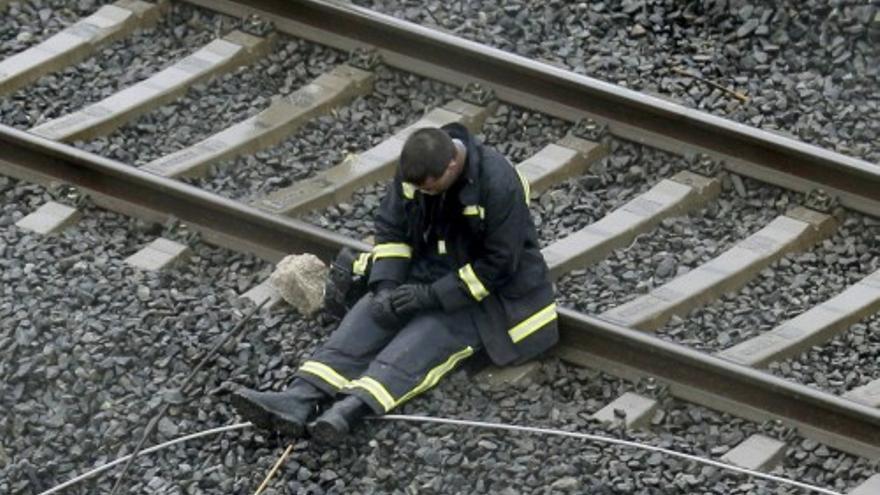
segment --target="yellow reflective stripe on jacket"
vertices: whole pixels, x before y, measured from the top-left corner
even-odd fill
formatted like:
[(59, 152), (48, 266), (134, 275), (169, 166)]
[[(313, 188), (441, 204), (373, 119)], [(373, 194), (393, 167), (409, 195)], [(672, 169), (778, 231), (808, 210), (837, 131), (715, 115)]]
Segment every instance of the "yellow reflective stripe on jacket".
[(371, 253), (361, 253), (355, 261), (354, 261), (352, 269), (353, 273), (357, 275), (365, 275), (367, 267), (370, 259)]
[(478, 301), (480, 301), (484, 298), (489, 295), (489, 292), (476, 275), (473, 270), (472, 266), (469, 263), (459, 269), (458, 274), (460, 278), (466, 285), (472, 297)]
[(464, 349), (452, 355), (443, 363), (429, 371), (421, 383), (420, 383), (396, 402), (395, 406), (399, 405), (406, 401), (436, 385), (442, 377), (454, 369), (459, 362), (473, 354), (473, 348), (469, 346)]
[(484, 219), (485, 217), (485, 210), (482, 206), (474, 205), (468, 205), (463, 210), (463, 214), (466, 216), (479, 216), (479, 218)]
[(405, 198), (410, 200), (414, 198), (416, 189), (416, 186), (408, 182), (401, 182), (402, 189), (402, 193)]
[(509, 335), (514, 343), (517, 343), (557, 318), (556, 303), (552, 303), (521, 322), (509, 330)]
[(523, 188), (525, 196), (525, 202), (528, 207), (530, 200), (530, 184), (527, 178), (518, 170), (515, 170), (519, 178)]
[(349, 385), (349, 381), (329, 366), (315, 361), (306, 361), (300, 366), (300, 370), (317, 376), (337, 389), (341, 389)]
[(372, 395), (382, 406), (386, 412), (392, 409), (395, 405), (395, 401), (391, 395), (383, 385), (374, 379), (369, 377), (362, 377), (349, 383), (349, 388), (362, 388)]
[(408, 244), (400, 243), (384, 243), (382, 244), (378, 244), (373, 247), (372, 254), (376, 260), (383, 258), (393, 257), (402, 258), (411, 258), (412, 253), (412, 249)]
[(438, 240), (438, 254), (444, 255), (447, 254), (447, 249), (445, 240)]

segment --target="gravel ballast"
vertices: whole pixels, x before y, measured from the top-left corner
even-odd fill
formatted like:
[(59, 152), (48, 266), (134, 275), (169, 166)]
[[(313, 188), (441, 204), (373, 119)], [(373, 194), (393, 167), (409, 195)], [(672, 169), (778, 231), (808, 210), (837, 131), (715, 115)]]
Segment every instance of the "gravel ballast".
[[(812, 0), (807, 2), (788, 0), (782, 2), (736, 1), (682, 2), (664, 1), (579, 2), (573, 1), (530, 2), (522, 0), (459, 3), (452, 6), (435, 2), (417, 6), (403, 0), (356, 0), (356, 4), (524, 56), (560, 65), (570, 70), (639, 91), (644, 91), (744, 123), (777, 132), (880, 164), (880, 118), (880, 96), (876, 90), (880, 81), (880, 23), (875, 19), (880, 8), (870, 2)], [(705, 78), (749, 98), (747, 102), (675, 70)]]
[(216, 173), (197, 179), (185, 179), (188, 183), (223, 196), (243, 201), (253, 200), (340, 163), (350, 154), (360, 153), (380, 143), (408, 125), (416, 121), (428, 111), (456, 98), (460, 91), (455, 87), (380, 66), (375, 71), (374, 91), (327, 115), (312, 120), (278, 144), (247, 156), (235, 158), (218, 164)]
[(880, 379), (880, 365), (876, 356), (880, 356), (880, 318), (876, 315), (851, 327), (845, 332), (832, 339), (827, 343), (813, 347), (799, 356), (770, 364), (768, 368), (770, 372), (783, 378), (817, 388), (835, 394), (841, 394), (874, 381)]
[(799, 195), (726, 173), (722, 180), (722, 191), (718, 198), (703, 208), (690, 214), (663, 220), (658, 228), (649, 233), (638, 236), (628, 248), (618, 250), (600, 262), (582, 269), (575, 270), (559, 279), (558, 286), (559, 300), (567, 306), (589, 313), (600, 313), (629, 301), (710, 260), (758, 230), (786, 211), (788, 207), (803, 200)]
[(335, 66), (346, 61), (348, 55), (315, 44), (292, 40), (277, 41), (271, 53), (235, 70), (194, 86), (181, 98), (159, 108), (127, 124), (111, 134), (86, 143), (74, 143), (85, 150), (134, 165), (141, 165), (200, 141), (269, 107), (272, 97), (289, 94)]
[[(260, 260), (197, 244), (192, 262), (165, 273), (140, 273), (121, 262), (163, 229), (90, 208), (77, 226), (45, 239), (19, 230), (12, 224), (51, 196), (43, 189), (3, 178), (0, 182), (4, 205), (0, 219), (2, 230), (3, 297), (0, 303), (0, 343), (7, 351), (0, 365), (5, 380), (0, 396), (4, 410), (14, 412), (0, 419), (0, 428), (9, 433), (0, 439), (0, 492), (38, 492), (131, 451), (167, 391), (180, 383), (207, 349), (242, 317), (236, 295), (268, 276), (269, 267)], [(393, 423), (370, 423), (356, 432), (351, 443), (335, 450), (300, 441), (272, 486), (271, 493), (516, 493), (527, 487), (534, 493), (708, 493), (778, 493), (777, 486), (637, 451), (573, 441), (449, 427)], [(536, 382), (521, 390), (492, 391), (474, 382), (463, 369), (454, 373), (435, 390), (403, 406), (399, 412), (512, 423), (614, 435), (613, 431), (589, 422), (589, 415), (634, 386), (601, 374), (564, 365), (552, 359), (544, 363)], [(284, 386), (298, 363), (333, 327), (326, 319), (304, 320), (289, 310), (257, 316), (239, 341), (225, 346), (209, 372), (199, 375), (195, 401), (172, 407), (149, 444), (238, 421), (223, 396), (230, 383), (278, 389)], [(253, 429), (180, 445), (138, 461), (126, 485), (133, 492), (239, 493), (254, 490), (288, 442)], [(758, 425), (673, 401), (652, 420), (652, 433), (632, 433), (634, 439), (684, 452), (718, 458), (754, 431), (781, 437), (787, 433), (777, 427)], [(795, 437), (780, 475), (841, 489), (853, 487), (874, 473), (866, 462)], [(66, 493), (106, 493), (114, 480), (111, 476), (70, 489)]]
[(760, 272), (759, 276), (740, 290), (724, 296), (715, 302), (676, 318), (658, 331), (659, 336), (702, 350), (711, 352), (730, 347), (769, 330), (835, 296), (880, 268), (880, 257), (876, 255), (880, 225), (874, 219), (850, 212), (832, 236), (806, 251), (790, 254)]
[(8, 57), (36, 45), (79, 20), (92, 14), (105, 4), (114, 0), (81, 0), (74, 2), (67, 0), (30, 0), (28, 1), (12, 1), (5, 8), (0, 6), (0, 59)]
[(83, 61), (57, 72), (45, 76), (33, 83), (0, 99), (0, 122), (17, 128), (26, 129), (94, 103), (150, 76), (177, 60), (182, 58), (237, 26), (239, 22), (229, 17), (194, 8), (184, 3), (174, 2), (155, 26), (142, 30), (104, 47)]

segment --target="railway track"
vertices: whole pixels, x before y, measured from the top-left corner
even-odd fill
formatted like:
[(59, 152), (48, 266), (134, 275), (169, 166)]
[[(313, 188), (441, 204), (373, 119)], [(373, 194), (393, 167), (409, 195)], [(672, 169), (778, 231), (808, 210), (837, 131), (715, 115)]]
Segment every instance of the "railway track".
[[(205, 41), (200, 47), (101, 99), (14, 127), (0, 126), (2, 174), (41, 184), (70, 183), (97, 205), (152, 222), (166, 223), (173, 216), (210, 243), (275, 261), (286, 253), (309, 251), (327, 259), (344, 245), (367, 251), (366, 230), (353, 239), (315, 226), (301, 218), (334, 227), (352, 211), (368, 217), (377, 183), (389, 178), (407, 129), (456, 121), (478, 130), (502, 107), (520, 106), (565, 122), (543, 146), (521, 152), (515, 164), (529, 182), (544, 223), (569, 208), (595, 215), (544, 235), (545, 255), (559, 284), (590, 284), (588, 269), (683, 215), (695, 215), (744, 186), (722, 189), (725, 174), (750, 177), (792, 191), (759, 230), (723, 240), (685, 273), (670, 276), (590, 315), (566, 307), (559, 311), (564, 340), (557, 353), (562, 359), (634, 380), (649, 378), (667, 387), (674, 396), (754, 421), (779, 420), (805, 437), (852, 454), (875, 459), (880, 451), (879, 377), (840, 396), (779, 378), (759, 369), (799, 354), (843, 332), (878, 309), (880, 289), (876, 274), (866, 273), (837, 296), (779, 322), (770, 330), (711, 353), (699, 351), (651, 335), (666, 324), (743, 287), (776, 261), (830, 240), (848, 214), (880, 215), (876, 166), (506, 54), (357, 8), (332, 2), (195, 2), (243, 19), (253, 11), (276, 26), (274, 32), (263, 22), (248, 22)], [(301, 77), (287, 95), (272, 99), (261, 112), (231, 122), (215, 123), (202, 136), (144, 163), (122, 163), (84, 151), (138, 116), (144, 117), (201, 83), (269, 55), (282, 32), (341, 50), (360, 49), (350, 61), (338, 61), (316, 78)], [(414, 73), (431, 80), (480, 84), (442, 98), (415, 119), (401, 118), (391, 136), (322, 165), (300, 180), (267, 191), (261, 188), (222, 189), (215, 177), (234, 178), (244, 156), (277, 144), (319, 116), (334, 112), (389, 82), (385, 66)], [(0, 62), (0, 93), (8, 93), (89, 55), (90, 50), (160, 20), (169, 5), (125, 1), (103, 6), (97, 13), (25, 52)], [(586, 192), (604, 179), (592, 167), (630, 146), (665, 150), (662, 159), (684, 154), (691, 165), (652, 169), (648, 174), (614, 170), (603, 185), (629, 173), (646, 181), (632, 195), (605, 200), (600, 214), (585, 206), (558, 203), (560, 186)], [(48, 232), (76, 220), (74, 205), (49, 204), (19, 221), (20, 228)], [(187, 247), (160, 239), (133, 256), (144, 269), (156, 269)], [(652, 397), (627, 397), (611, 410), (652, 402)], [(262, 165), (264, 177), (278, 176), (278, 167)], [(635, 408), (629, 410), (627, 422), (644, 421)], [(654, 414), (656, 401), (641, 413)], [(592, 183), (581, 190), (571, 184)]]

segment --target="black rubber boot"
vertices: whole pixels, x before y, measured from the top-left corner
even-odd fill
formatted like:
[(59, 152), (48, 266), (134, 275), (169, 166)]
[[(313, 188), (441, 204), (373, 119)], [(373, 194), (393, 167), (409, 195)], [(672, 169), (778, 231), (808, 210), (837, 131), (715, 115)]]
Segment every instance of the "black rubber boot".
[(314, 421), (308, 424), (308, 430), (312, 438), (321, 443), (330, 445), (342, 442), (356, 424), (360, 422), (364, 416), (369, 414), (373, 411), (359, 398), (353, 395), (348, 395), (334, 404)]
[(290, 388), (282, 392), (261, 392), (242, 387), (232, 393), (231, 402), (238, 413), (245, 419), (262, 429), (275, 430), (286, 435), (296, 437), (302, 436), (306, 424), (313, 414), (317, 412), (318, 403), (329, 396), (321, 390), (304, 380), (297, 379)]

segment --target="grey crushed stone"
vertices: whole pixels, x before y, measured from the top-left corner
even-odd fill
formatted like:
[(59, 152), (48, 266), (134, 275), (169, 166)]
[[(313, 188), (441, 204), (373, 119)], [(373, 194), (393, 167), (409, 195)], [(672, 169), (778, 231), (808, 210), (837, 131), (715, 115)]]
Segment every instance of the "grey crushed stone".
[(107, 97), (152, 75), (173, 62), (188, 55), (216, 38), (218, 33), (229, 32), (239, 22), (229, 17), (194, 8), (184, 3), (175, 2), (157, 24), (149, 29), (137, 31), (131, 35), (104, 47), (79, 63), (43, 77), (34, 83), (0, 98), (0, 121), (17, 128), (26, 129), (76, 110)]
[(36, 45), (86, 16), (91, 15), (103, 5), (112, 2), (112, 0), (81, 0), (74, 2), (67, 0), (29, 0), (12, 2), (4, 8), (0, 6), (0, 15), (3, 19), (0, 23), (0, 60)]
[(374, 91), (325, 116), (312, 120), (280, 143), (251, 155), (228, 160), (218, 165), (216, 173), (204, 178), (184, 179), (188, 183), (223, 196), (243, 201), (253, 200), (338, 164), (350, 153), (358, 153), (380, 143), (402, 128), (417, 120), (430, 110), (456, 98), (460, 90), (451, 86), (380, 66), (376, 71)]
[(850, 327), (846, 332), (835, 337), (826, 343), (818, 345), (795, 357), (770, 364), (767, 369), (777, 376), (838, 395), (880, 379), (880, 365), (877, 358), (880, 353), (880, 318), (876, 315)]
[(880, 268), (880, 259), (877, 255), (879, 224), (872, 218), (850, 211), (835, 234), (808, 250), (790, 254), (760, 272), (759, 276), (738, 291), (725, 295), (715, 302), (675, 318), (657, 332), (662, 337), (702, 350), (712, 352), (727, 348), (772, 329), (788, 320), (833, 297)]
[[(783, 134), (880, 164), (880, 122), (876, 117), (880, 108), (880, 98), (876, 90), (880, 77), (880, 27), (871, 24), (880, 8), (870, 2), (809, 0), (776, 2), (742, 1), (679, 2), (626, 0), (619, 2), (604, 2), (503, 0), (449, 4), (433, 2), (417, 7), (403, 0), (356, 0), (356, 4), (537, 60), (550, 62), (580, 73), (629, 88), (650, 93), (747, 124)], [(747, 95), (747, 103), (695, 79), (673, 72), (677, 67)]]
[(617, 250), (599, 263), (573, 271), (558, 280), (559, 299), (564, 305), (589, 313), (600, 313), (633, 299), (706, 262), (719, 255), (731, 246), (755, 232), (786, 211), (789, 206), (801, 202), (800, 195), (743, 178), (746, 196), (741, 196), (732, 185), (731, 175), (725, 173), (722, 178), (722, 194), (705, 207), (687, 215), (665, 219), (654, 231), (639, 236), (628, 248)]
[[(138, 273), (120, 262), (162, 229), (91, 208), (77, 226), (47, 240), (20, 231), (11, 224), (50, 197), (44, 189), (0, 178), (4, 204), (0, 220), (2, 230), (3, 295), (0, 305), (0, 346), (13, 351), (0, 360), (0, 373), (11, 378), (2, 384), (1, 406), (16, 413), (0, 418), (0, 427), (13, 433), (0, 439), (9, 461), (0, 464), (0, 490), (16, 493), (40, 491), (128, 452), (140, 436), (164, 390), (179, 382), (210, 344), (238, 321), (236, 295), (267, 276), (270, 266), (253, 258), (198, 244), (192, 263), (163, 274)], [(536, 493), (551, 493), (551, 489), (611, 493), (638, 491), (661, 494), (710, 493), (777, 493), (777, 487), (637, 451), (573, 441), (449, 427), (393, 423), (370, 423), (356, 430), (351, 442), (335, 450), (301, 440), (272, 485), (272, 493), (454, 493), (462, 491), (513, 493), (525, 487)], [(588, 416), (633, 386), (615, 378), (548, 359), (539, 378), (525, 389), (494, 392), (470, 380), (467, 368), (453, 373), (437, 389), (404, 405), (399, 412), (516, 423), (614, 435), (614, 430), (593, 424)], [(273, 389), (284, 388), (299, 361), (333, 328), (327, 319), (303, 320), (289, 310), (258, 317), (240, 340), (225, 347), (211, 370), (198, 378), (199, 391), (194, 402), (173, 407), (150, 444), (168, 437), (237, 422), (222, 392), (230, 382)], [(254, 489), (289, 441), (253, 429), (184, 444), (137, 462), (129, 476), (128, 489), (135, 492), (237, 493)], [(672, 400), (653, 420), (653, 433), (633, 432), (630, 438), (715, 459), (757, 430), (779, 437), (788, 433), (772, 425), (758, 425)], [(868, 463), (805, 440), (795, 440), (782, 473), (792, 478), (840, 489), (853, 487), (873, 473)], [(68, 491), (77, 494), (106, 492), (115, 478), (107, 476)], [(148, 288), (150, 300), (136, 296)]]
[(344, 63), (348, 55), (321, 46), (296, 40), (276, 41), (271, 53), (235, 70), (194, 86), (182, 97), (134, 120), (109, 135), (84, 143), (74, 143), (83, 149), (133, 165), (142, 165), (160, 157), (196, 143), (236, 123), (244, 120), (269, 107), (273, 96), (289, 94), (339, 63)]

